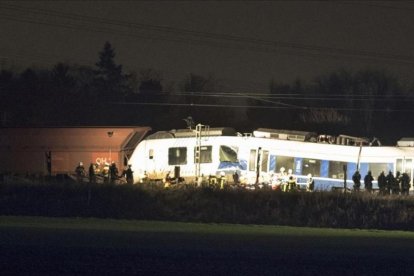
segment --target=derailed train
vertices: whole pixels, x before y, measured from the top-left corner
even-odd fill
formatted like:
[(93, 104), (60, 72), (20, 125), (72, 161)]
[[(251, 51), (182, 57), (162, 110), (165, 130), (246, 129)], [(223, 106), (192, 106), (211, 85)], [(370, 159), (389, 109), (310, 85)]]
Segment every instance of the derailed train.
[[(236, 171), (240, 178), (240, 182), (246, 184), (271, 184), (283, 167), (286, 171), (291, 170), (298, 183), (305, 183), (307, 176), (311, 174), (315, 182), (315, 190), (331, 190), (335, 188), (343, 188), (346, 181), (346, 187), (351, 189), (353, 185), (352, 176), (357, 169), (361, 172), (362, 180), (369, 170), (376, 179), (383, 170), (387, 174), (390, 170), (395, 175), (397, 171), (408, 173), (412, 184), (414, 151), (412, 139), (407, 138), (400, 140), (396, 146), (383, 146), (377, 141), (371, 141), (367, 139), (342, 135), (337, 136), (321, 135), (310, 132), (267, 129), (259, 129), (249, 133), (241, 134), (230, 128), (210, 128), (206, 126), (197, 125), (196, 129), (161, 131), (150, 135), (137, 146), (129, 161), (134, 170), (134, 182), (140, 182), (143, 178), (156, 179), (163, 179), (169, 172), (171, 176), (180, 177), (193, 182), (197, 179), (207, 179), (207, 177), (224, 175), (229, 181)], [(373, 188), (378, 188), (376, 180)]]

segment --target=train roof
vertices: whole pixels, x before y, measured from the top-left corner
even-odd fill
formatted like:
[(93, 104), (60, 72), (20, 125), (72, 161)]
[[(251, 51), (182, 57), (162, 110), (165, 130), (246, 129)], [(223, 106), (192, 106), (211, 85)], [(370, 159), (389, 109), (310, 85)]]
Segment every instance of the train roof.
[(254, 137), (267, 138), (280, 139), (284, 140), (305, 141), (309, 141), (316, 142), (316, 139), (317, 135), (315, 132), (301, 131), (287, 130), (281, 129), (277, 129), (259, 128), (253, 132)]
[[(281, 129), (259, 128), (253, 131), (253, 133), (246, 133), (242, 134), (238, 132), (233, 128), (227, 127), (210, 128), (209, 126), (202, 126), (200, 136), (208, 137), (219, 136), (246, 136), (260, 138), (306, 142), (326, 143), (331, 144), (354, 146), (372, 146), (374, 143), (367, 138), (356, 137), (342, 134), (337, 136), (321, 134), (319, 136), (316, 132), (289, 130)], [(175, 129), (167, 131), (159, 131), (148, 136), (147, 136), (146, 140), (183, 138), (196, 138), (196, 129), (188, 129)], [(375, 138), (378, 145), (381, 145), (379, 141)]]
[[(146, 140), (160, 139), (177, 138), (186, 138), (195, 137), (195, 129), (171, 129), (173, 130), (165, 131), (159, 131), (152, 134), (146, 137)], [(238, 134), (234, 128), (224, 127), (219, 127), (217, 128), (206, 128), (202, 130), (202, 135), (205, 136), (237, 136)]]
[(401, 138), (398, 142), (397, 140), (397, 146), (400, 147), (414, 147), (414, 137), (405, 137)]

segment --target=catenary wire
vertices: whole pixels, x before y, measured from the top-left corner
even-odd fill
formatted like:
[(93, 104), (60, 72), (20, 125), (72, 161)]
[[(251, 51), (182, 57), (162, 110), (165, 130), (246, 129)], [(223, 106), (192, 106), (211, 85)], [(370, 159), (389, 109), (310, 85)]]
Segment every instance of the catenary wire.
[(269, 106), (247, 105), (220, 104), (209, 104), (187, 103), (173, 103), (151, 102), (146, 103), (130, 102), (126, 103), (124, 102), (112, 103), (118, 105), (131, 105), (164, 106), (171, 106), (202, 107), (208, 107), (231, 108), (242, 108), (247, 109), (245, 108), (264, 109), (292, 109), (315, 110), (326, 110), (349, 111), (362, 111), (385, 112), (395, 112), (414, 113), (414, 109), (398, 109), (384, 108), (386, 109), (378, 108), (357, 108), (335, 107), (296, 107), (296, 108), (284, 106)]
[[(86, 21), (95, 22), (108, 25), (123, 26), (121, 27), (148, 29), (154, 31), (158, 31), (178, 34), (188, 36), (195, 36), (204, 39), (217, 39), (227, 41), (245, 42), (263, 46), (268, 46), (280, 48), (286, 48), (295, 50), (310, 51), (315, 51), (320, 53), (301, 53), (307, 56), (316, 57), (320, 55), (327, 57), (337, 56), (363, 58), (364, 59), (384, 59), (405, 64), (414, 64), (414, 57), (410, 56), (390, 54), (378, 53), (370, 51), (356, 50), (352, 50), (337, 48), (317, 46), (284, 42), (280, 42), (230, 35), (196, 31), (183, 29), (145, 24), (140, 24), (117, 20), (111, 20), (95, 17), (65, 13), (42, 9), (27, 9), (20, 6), (12, 5), (2, 5), (5, 9), (17, 10), (26, 12), (39, 13), (45, 15), (60, 15), (58, 16), (77, 20), (82, 19)], [(265, 52), (268, 51), (272, 52), (272, 49), (264, 49)], [(19, 19), (7, 17), (10, 20), (17, 20)], [(171, 40), (171, 38), (161, 38), (164, 40)], [(186, 37), (186, 42), (196, 42), (191, 40), (189, 41)], [(171, 41), (180, 42), (176, 38)], [(42, 22), (35, 22), (31, 21), (31, 23), (37, 23), (42, 24)], [(153, 39), (161, 39), (159, 38), (150, 38)]]

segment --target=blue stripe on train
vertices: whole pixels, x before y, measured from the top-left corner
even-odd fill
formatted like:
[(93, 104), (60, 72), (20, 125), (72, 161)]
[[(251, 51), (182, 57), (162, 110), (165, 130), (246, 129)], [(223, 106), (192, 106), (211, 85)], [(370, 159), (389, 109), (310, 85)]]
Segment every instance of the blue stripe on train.
[[(336, 188), (343, 188), (344, 186), (344, 181), (339, 179), (330, 179), (318, 178), (314, 178), (315, 186), (315, 190), (324, 191), (330, 191)], [(307, 178), (305, 177), (298, 177), (297, 180), (298, 184), (302, 184), (306, 183)], [(351, 180), (347, 180), (347, 188), (352, 190), (353, 188), (353, 183)], [(373, 189), (378, 189), (378, 186), (377, 181), (373, 181)], [(364, 185), (363, 180), (361, 184), (361, 189), (364, 189)]]

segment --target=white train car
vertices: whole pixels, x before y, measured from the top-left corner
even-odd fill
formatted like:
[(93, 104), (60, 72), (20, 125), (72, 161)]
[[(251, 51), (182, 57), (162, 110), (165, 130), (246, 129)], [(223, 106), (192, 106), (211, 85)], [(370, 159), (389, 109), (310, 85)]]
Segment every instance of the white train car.
[[(182, 177), (189, 181), (195, 181), (197, 173), (196, 154), (199, 145), (199, 175), (205, 179), (210, 176), (218, 176), (224, 172), (230, 182), (234, 172), (239, 173), (241, 183), (252, 184), (259, 183), (270, 184), (283, 166), (286, 171), (290, 170), (300, 183), (305, 183), (308, 174), (312, 175), (315, 181), (315, 190), (330, 190), (336, 187), (340, 188), (344, 186), (344, 178), (346, 174), (347, 188), (353, 188), (352, 176), (358, 167), (363, 179), (369, 170), (376, 179), (381, 172), (407, 172), (412, 181), (413, 175), (414, 148), (409, 146), (400, 146), (390, 147), (370, 145), (368, 140), (360, 138), (341, 135), (337, 137), (320, 135), (308, 132), (289, 131), (268, 129), (259, 129), (250, 134), (240, 134), (229, 128), (201, 129), (197, 135), (196, 130), (183, 130), (158, 132), (149, 136), (138, 145), (129, 161), (134, 171), (134, 182), (139, 182), (145, 177), (152, 179), (163, 179), (168, 172), (172, 176)], [(373, 188), (377, 187), (376, 180)]]

